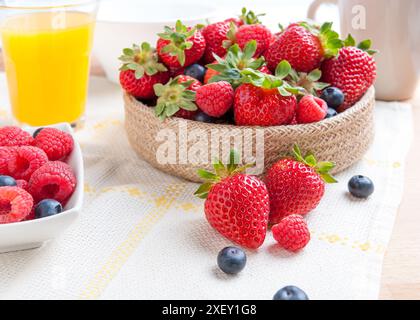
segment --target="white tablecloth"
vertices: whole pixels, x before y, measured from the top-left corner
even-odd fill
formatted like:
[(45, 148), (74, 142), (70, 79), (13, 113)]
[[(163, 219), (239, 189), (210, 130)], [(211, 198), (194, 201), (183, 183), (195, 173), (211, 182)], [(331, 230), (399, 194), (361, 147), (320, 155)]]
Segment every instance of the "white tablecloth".
[[(232, 277), (223, 274), (216, 268), (216, 257), (219, 250), (232, 243), (222, 237), (207, 224), (203, 214), (203, 202), (192, 195), (197, 185), (164, 174), (152, 168), (130, 149), (123, 128), (123, 108), (120, 89), (103, 79), (92, 78), (86, 128), (75, 134), (83, 149), (86, 172), (85, 190), (86, 195), (84, 208), (80, 219), (58, 238), (39, 249), (0, 255), (0, 298), (85, 299), (161, 298), (166, 299), (270, 299), (277, 290), (286, 285), (297, 285), (306, 291), (311, 299), (377, 299), (379, 290), (382, 262), (402, 194), (404, 164), (412, 133), (411, 105), (399, 103), (378, 103), (376, 110), (377, 135), (374, 145), (361, 162), (338, 176), (340, 184), (329, 186), (321, 205), (307, 217), (313, 240), (300, 254), (290, 254), (278, 247), (269, 233), (265, 243), (257, 252), (248, 252), (248, 264), (240, 275)], [(348, 179), (355, 174), (364, 174), (374, 179), (376, 190), (368, 201), (357, 201), (350, 198), (346, 192)], [(2, 124), (10, 121), (4, 75), (0, 74), (0, 119)]]

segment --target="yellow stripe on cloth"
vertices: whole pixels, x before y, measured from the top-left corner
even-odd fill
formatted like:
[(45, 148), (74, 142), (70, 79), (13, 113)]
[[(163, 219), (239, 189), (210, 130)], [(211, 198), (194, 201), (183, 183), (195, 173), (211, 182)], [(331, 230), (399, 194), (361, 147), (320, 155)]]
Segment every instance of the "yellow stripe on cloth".
[(163, 195), (155, 199), (155, 207), (148, 212), (144, 218), (140, 220), (138, 224), (134, 228), (128, 235), (126, 239), (114, 250), (104, 264), (88, 283), (85, 289), (83, 289), (80, 295), (80, 299), (94, 299), (99, 298), (111, 281), (118, 273), (129, 258), (135, 251), (141, 242), (159, 220), (163, 218), (166, 213), (177, 198), (185, 188), (186, 184), (180, 183), (169, 185)]

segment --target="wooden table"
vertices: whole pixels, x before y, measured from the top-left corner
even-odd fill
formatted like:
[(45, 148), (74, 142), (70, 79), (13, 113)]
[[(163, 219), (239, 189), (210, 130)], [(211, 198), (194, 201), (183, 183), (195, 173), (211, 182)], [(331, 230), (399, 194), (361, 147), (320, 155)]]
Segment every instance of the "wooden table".
[[(380, 299), (420, 299), (420, 202), (419, 198), (420, 186), (420, 149), (417, 148), (420, 146), (420, 83), (416, 95), (410, 102), (413, 106), (414, 130), (414, 139), (407, 160), (404, 196), (399, 210), (391, 240), (384, 260), (382, 277)], [(91, 72), (94, 76), (104, 76), (103, 70), (94, 58)], [(0, 70), (3, 69), (1, 58), (0, 60)]]

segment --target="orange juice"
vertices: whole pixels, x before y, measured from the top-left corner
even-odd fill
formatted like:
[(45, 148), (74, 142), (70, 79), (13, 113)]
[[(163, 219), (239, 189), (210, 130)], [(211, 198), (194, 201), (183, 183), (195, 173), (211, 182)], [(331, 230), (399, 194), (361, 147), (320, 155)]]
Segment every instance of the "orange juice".
[(90, 55), (92, 44), (94, 24), (94, 18), (89, 14), (74, 12), (55, 13), (51, 12), (39, 12), (19, 15), (6, 19), (1, 26), (5, 65), (13, 114), (19, 122), (35, 126), (39, 126), (61, 122), (75, 123), (83, 115), (86, 103)]

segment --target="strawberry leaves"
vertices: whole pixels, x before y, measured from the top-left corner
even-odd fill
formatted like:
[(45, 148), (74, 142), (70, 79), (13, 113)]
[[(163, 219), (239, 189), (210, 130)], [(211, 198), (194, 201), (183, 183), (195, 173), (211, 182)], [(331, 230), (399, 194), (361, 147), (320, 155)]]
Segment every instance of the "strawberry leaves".
[(301, 162), (310, 167), (313, 168), (326, 183), (335, 183), (339, 182), (328, 172), (331, 170), (335, 167), (335, 164), (331, 162), (318, 162), (313, 154), (309, 154), (305, 156), (303, 156), (299, 147), (296, 143), (293, 148), (293, 153), (297, 161)]
[(239, 17), (241, 21), (245, 24), (251, 25), (252, 24), (260, 24), (261, 22), (259, 19), (259, 17), (265, 16), (265, 13), (261, 14), (256, 14), (252, 11), (247, 11), (246, 7), (242, 8), (241, 14)]
[(350, 33), (345, 40), (344, 39), (343, 43), (345, 47), (353, 46), (351, 47), (356, 47), (363, 51), (367, 52), (369, 55), (373, 55), (377, 53), (379, 51), (371, 49), (372, 41), (369, 39), (364, 40), (357, 45), (355, 40)]
[(320, 69), (316, 69), (308, 73), (301, 72), (299, 73), (292, 69), (287, 80), (291, 84), (294, 86), (303, 88), (303, 91), (314, 96), (318, 96), (318, 92), (330, 86), (330, 84), (318, 81), (322, 78), (322, 73)]
[(123, 49), (123, 54), (118, 58), (123, 63), (119, 71), (125, 71), (130, 70), (134, 71), (135, 76), (136, 80), (142, 78), (144, 74), (151, 76), (156, 74), (159, 72), (164, 72), (168, 70), (163, 64), (158, 62), (158, 58), (155, 49), (151, 47), (149, 43), (144, 42), (140, 45), (133, 44), (132, 48), (127, 48)]
[(198, 176), (205, 181), (196, 191), (196, 192), (193, 194), (202, 199), (206, 199), (211, 188), (215, 184), (226, 178), (243, 172), (247, 169), (254, 166), (255, 163), (239, 166), (240, 160), (240, 156), (236, 150), (232, 149), (229, 155), (229, 161), (227, 165), (224, 165), (219, 159), (215, 159), (213, 163), (214, 173), (201, 169), (197, 171)]
[(179, 80), (179, 76), (173, 79), (172, 79), (165, 85), (158, 83), (154, 85), (154, 89), (155, 93), (158, 98), (156, 107), (155, 108), (155, 113), (162, 121), (169, 117), (173, 116), (181, 109), (189, 111), (195, 111), (198, 109), (195, 103), (195, 92), (188, 89), (192, 82), (193, 81), (188, 81), (180, 83)]

